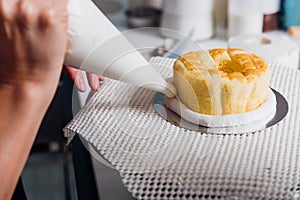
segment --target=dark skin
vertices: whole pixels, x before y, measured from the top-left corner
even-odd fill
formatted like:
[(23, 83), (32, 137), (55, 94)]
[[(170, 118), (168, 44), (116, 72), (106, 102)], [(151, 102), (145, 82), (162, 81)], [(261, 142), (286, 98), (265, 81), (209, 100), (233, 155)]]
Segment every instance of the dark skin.
[(18, 179), (22, 171), (37, 133), (38, 129), (48, 107), (55, 93), (62, 69), (67, 43), (67, 36), (68, 14), (66, 8), (67, 0), (0, 0), (0, 98), (0, 139), (0, 199), (2, 200), (11, 198)]

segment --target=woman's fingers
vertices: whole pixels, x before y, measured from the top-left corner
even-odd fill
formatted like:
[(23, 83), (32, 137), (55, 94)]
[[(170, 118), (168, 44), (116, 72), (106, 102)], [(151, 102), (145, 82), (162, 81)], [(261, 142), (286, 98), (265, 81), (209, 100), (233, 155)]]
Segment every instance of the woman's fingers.
[(80, 70), (76, 69), (66, 66), (64, 66), (65, 69), (69, 76), (71, 80), (74, 84), (77, 89), (82, 92), (86, 91), (86, 87), (82, 72)]
[(100, 81), (104, 81), (104, 77), (102, 76), (90, 73), (87, 73), (87, 76), (88, 82), (92, 90), (93, 89), (95, 91), (97, 91), (100, 87)]
[(87, 73), (87, 77), (89, 85), (90, 86), (92, 90), (97, 91), (100, 87), (99, 76), (91, 73)]
[[(64, 67), (66, 71), (70, 77), (71, 81), (73, 82), (75, 86), (79, 91), (83, 92), (86, 90), (86, 86), (83, 74), (80, 70), (71, 67), (65, 66)], [(90, 73), (87, 73), (87, 77), (88, 83), (90, 87), (93, 91), (97, 91), (100, 87), (100, 81), (104, 81), (104, 77)]]

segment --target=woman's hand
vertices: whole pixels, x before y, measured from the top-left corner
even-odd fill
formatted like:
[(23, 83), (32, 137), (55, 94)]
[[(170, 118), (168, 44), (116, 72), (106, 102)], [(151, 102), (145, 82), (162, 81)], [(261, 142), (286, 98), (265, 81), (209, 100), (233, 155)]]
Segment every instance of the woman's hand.
[[(86, 86), (82, 71), (79, 70), (71, 67), (65, 66), (64, 67), (70, 78), (74, 84), (78, 91), (82, 92), (86, 91)], [(104, 79), (104, 77), (94, 74), (90, 73), (86, 73), (87, 78), (89, 86), (93, 91), (97, 91), (100, 87), (100, 85), (99, 81), (103, 81)]]
[(67, 36), (68, 14), (66, 8), (67, 0), (0, 0), (0, 36), (1, 40), (0, 51), (0, 84), (8, 85), (29, 87), (33, 89), (36, 87), (44, 87), (44, 93), (54, 94), (60, 75), (67, 45)]
[(15, 186), (24, 166), (39, 127), (45, 113), (55, 93), (61, 72), (67, 45), (67, 36), (68, 14), (66, 8), (67, 0), (0, 0), (0, 105), (0, 146), (0, 199), (10, 199)]

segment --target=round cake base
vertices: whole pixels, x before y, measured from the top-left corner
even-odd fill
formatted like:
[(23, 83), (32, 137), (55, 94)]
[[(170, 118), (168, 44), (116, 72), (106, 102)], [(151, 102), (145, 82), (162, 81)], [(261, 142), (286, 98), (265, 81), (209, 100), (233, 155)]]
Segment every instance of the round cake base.
[(228, 134), (232, 134), (247, 133), (256, 131), (261, 130), (276, 124), (284, 118), (288, 112), (288, 103), (282, 95), (276, 91), (269, 89), (269, 95), (268, 100), (261, 106), (257, 109), (252, 111), (240, 114), (227, 115), (219, 116), (213, 116), (200, 114), (190, 110), (183, 104), (175, 98), (170, 99), (166, 97), (161, 93), (157, 93), (154, 99), (154, 106), (159, 115), (168, 121), (175, 125), (191, 130), (207, 133)]

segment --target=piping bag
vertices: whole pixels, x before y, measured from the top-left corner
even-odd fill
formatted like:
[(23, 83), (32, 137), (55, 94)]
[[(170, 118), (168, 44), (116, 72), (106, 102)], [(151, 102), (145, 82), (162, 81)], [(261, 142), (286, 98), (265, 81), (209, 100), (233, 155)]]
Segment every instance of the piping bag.
[(117, 80), (163, 93), (169, 97), (175, 96), (176, 90), (174, 86), (166, 82), (163, 78), (150, 64), (106, 17), (95, 5), (91, 0), (69, 0), (67, 7), (69, 15), (68, 35), (69, 37), (68, 46), (64, 64), (70, 66), (89, 72), (104, 76), (112, 79)]

